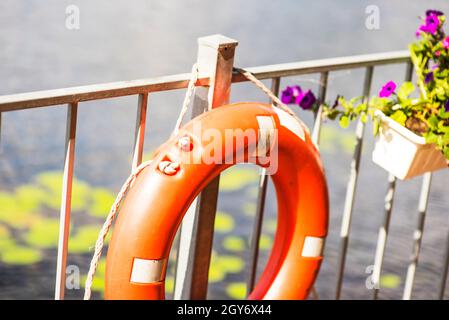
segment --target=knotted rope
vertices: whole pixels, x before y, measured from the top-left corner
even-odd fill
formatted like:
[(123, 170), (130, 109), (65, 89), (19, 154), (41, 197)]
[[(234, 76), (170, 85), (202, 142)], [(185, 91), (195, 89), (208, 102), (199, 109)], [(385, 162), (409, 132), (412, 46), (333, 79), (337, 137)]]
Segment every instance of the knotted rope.
[[(139, 165), (131, 174), (127, 179), (119, 192), (99, 233), (95, 246), (95, 250), (91, 261), (90, 266), (85, 284), (84, 300), (89, 300), (91, 297), (91, 289), (93, 281), (103, 249), (105, 239), (119, 210), (121, 204), (127, 193), (140, 173), (152, 163), (152, 159)], [(199, 74), (197, 64), (194, 64), (192, 68), (191, 77), (189, 81), (186, 93), (180, 113), (173, 131), (172, 136), (176, 135), (179, 131), (186, 113), (187, 113)], [(302, 124), (304, 123), (294, 114), (294, 112), (286, 105), (270, 90), (259, 80), (256, 77), (246, 70), (234, 68), (269, 96), (275, 105), (294, 117)], [(157, 167), (163, 172), (169, 175), (173, 174), (175, 170), (179, 167), (179, 163), (172, 163), (164, 161)]]

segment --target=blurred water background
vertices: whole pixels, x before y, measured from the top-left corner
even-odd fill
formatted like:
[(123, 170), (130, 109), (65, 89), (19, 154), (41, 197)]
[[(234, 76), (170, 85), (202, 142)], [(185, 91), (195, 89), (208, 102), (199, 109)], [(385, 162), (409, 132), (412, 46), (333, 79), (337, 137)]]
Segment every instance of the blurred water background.
[[(219, 2), (192, 0), (185, 1), (63, 0), (2, 0), (0, 4), (0, 94), (6, 94), (149, 77), (187, 72), (196, 58), (198, 37), (220, 33), (239, 41), (235, 64), (242, 67), (405, 49), (413, 39), (420, 17), (429, 7), (449, 12), (449, 4), (446, 0), (418, 1), (360, 1), (302, 1), (236, 0)], [(3, 113), (0, 164), (0, 299), (48, 299), (53, 297), (61, 178), (64, 150), (66, 106)], [(82, 103), (79, 108), (76, 149), (74, 207), (69, 263), (80, 267), (82, 275), (86, 274), (98, 230), (117, 192), (129, 173), (137, 103), (137, 96)], [(254, 212), (258, 177), (257, 168), (243, 165), (225, 173), (221, 185), (213, 259), (210, 275), (209, 298), (244, 298), (244, 283), (247, 275), (248, 245)], [(373, 263), (377, 232), (382, 220), (387, 173), (371, 162), (372, 138), (368, 127), (365, 143), (343, 289), (343, 299), (370, 299), (372, 292), (365, 287), (366, 267)], [(321, 298), (333, 299), (335, 292), (340, 223), (354, 140), (354, 126), (344, 130), (331, 123), (326, 123), (323, 130), (322, 153), (329, 183), (331, 203), (330, 233), (326, 245), (326, 258), (316, 285)], [(421, 178), (398, 183), (384, 268), (380, 298), (401, 298), (408, 259), (411, 252)], [(447, 191), (449, 174), (446, 169), (434, 176), (414, 294), (413, 298), (436, 298), (449, 222)], [(184, 91), (150, 94), (145, 150), (148, 154), (168, 137), (180, 109)], [(363, 69), (330, 73), (328, 96), (331, 101), (339, 92), (349, 97), (362, 94)], [(266, 260), (276, 226), (276, 198), (270, 185), (261, 245), (262, 249), (261, 268)], [(373, 93), (387, 80), (403, 81), (405, 66), (390, 66), (375, 69)], [(236, 84), (232, 90), (232, 101), (253, 100), (266, 101), (266, 97), (251, 84)], [(365, 26), (367, 5), (377, 5), (380, 10), (380, 30), (368, 30)], [(80, 30), (68, 30), (65, 25), (66, 9), (71, 4), (80, 8)], [(285, 78), (281, 85), (296, 84), (317, 91), (318, 75)], [(96, 298), (101, 298), (104, 268), (100, 268), (96, 283)], [(67, 291), (67, 298), (81, 298), (82, 288)], [(169, 293), (173, 284), (171, 264), (167, 284)], [(311, 115), (297, 110), (299, 115), (311, 124)]]

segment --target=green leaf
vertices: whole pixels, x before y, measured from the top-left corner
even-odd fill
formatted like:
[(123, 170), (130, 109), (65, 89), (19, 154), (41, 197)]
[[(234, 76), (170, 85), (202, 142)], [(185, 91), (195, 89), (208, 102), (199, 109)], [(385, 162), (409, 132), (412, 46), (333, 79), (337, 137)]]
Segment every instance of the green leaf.
[(397, 94), (400, 100), (406, 100), (415, 89), (415, 87), (412, 82), (404, 82), (399, 89)]
[(340, 118), (339, 123), (342, 128), (346, 128), (348, 127), (350, 122), (348, 117), (346, 115), (342, 115)]
[(436, 116), (432, 115), (428, 120), (428, 122), (431, 128), (438, 128), (438, 118)]
[(373, 123), (373, 135), (376, 136), (379, 132), (380, 122), (378, 118), (374, 118)]
[(396, 110), (391, 116), (390, 114), (390, 118), (402, 125), (405, 126), (405, 123), (407, 119), (407, 117), (403, 111), (401, 110)]
[(360, 119), (363, 123), (366, 123), (368, 119), (368, 117), (366, 113), (362, 113)]

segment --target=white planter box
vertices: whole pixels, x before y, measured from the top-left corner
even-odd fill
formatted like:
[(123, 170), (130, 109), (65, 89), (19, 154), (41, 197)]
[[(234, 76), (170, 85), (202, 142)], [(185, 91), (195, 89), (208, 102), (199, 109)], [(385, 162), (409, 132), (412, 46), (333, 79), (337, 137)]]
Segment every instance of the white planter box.
[(376, 140), (374, 149), (371, 160), (395, 176), (399, 179), (408, 179), (429, 172), (449, 167), (447, 161), (443, 154), (438, 150), (434, 144), (429, 144), (425, 142), (425, 138), (417, 135), (405, 127), (388, 117), (380, 111), (376, 111), (375, 115), (380, 119), (380, 124), (379, 133)]

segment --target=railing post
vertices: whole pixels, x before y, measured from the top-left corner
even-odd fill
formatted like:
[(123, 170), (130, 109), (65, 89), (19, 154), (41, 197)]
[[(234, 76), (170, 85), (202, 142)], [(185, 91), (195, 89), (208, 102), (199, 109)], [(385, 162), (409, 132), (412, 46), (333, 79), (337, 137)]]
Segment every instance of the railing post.
[(139, 94), (138, 103), (137, 115), (135, 133), (134, 147), (133, 151), (132, 170), (136, 169), (140, 165), (142, 161), (143, 150), (144, 144), (144, 140), (146, 123), (147, 105), (148, 97), (148, 93), (142, 93), (144, 94)]
[(421, 189), (418, 207), (418, 220), (417, 225), (414, 231), (413, 238), (414, 238), (412, 252), (409, 265), (408, 265), (403, 294), (403, 300), (409, 300), (411, 299), (415, 276), (417, 266), (420, 252), (422, 239), (423, 235), (424, 227), (427, 210), (428, 200), (430, 192), (432, 177), (432, 172), (424, 173)]
[(321, 72), (320, 79), (318, 95), (318, 101), (320, 104), (319, 108), (316, 113), (315, 115), (315, 119), (312, 132), (312, 140), (315, 145), (318, 146), (320, 142), (321, 129), (322, 121), (322, 110), (323, 112), (322, 104), (325, 103), (327, 88), (329, 71)]
[(57, 264), (56, 274), (55, 297), (56, 300), (64, 300), (66, 273), (66, 268), (68, 249), (68, 241), (70, 230), (71, 199), (72, 195), (72, 185), (74, 165), (76, 129), (78, 104), (77, 102), (68, 105), (65, 154), (65, 159), (63, 175), (61, 206), (60, 211), (59, 234)]
[[(336, 290), (336, 300), (340, 299), (343, 281), (347, 250), (349, 242), (349, 236), (351, 223), (356, 190), (359, 171), (359, 167), (361, 160), (363, 142), (363, 138), (365, 126), (363, 122), (359, 120), (356, 129), (356, 144), (353, 157), (351, 164), (351, 169), (349, 179), (347, 186), (341, 230), (340, 237), (341, 241), (339, 255), (339, 261)], [(363, 93), (364, 100), (367, 104), (369, 97), (373, 74), (373, 65), (366, 68)]]
[[(385, 253), (390, 223), (393, 207), (394, 198), (396, 186), (396, 177), (390, 173), (388, 176), (388, 185), (387, 192), (385, 197), (384, 216), (383, 223), (379, 229), (373, 271), (372, 280), (374, 285), (373, 294), (373, 299), (377, 301), (380, 287), (380, 280), (383, 263), (384, 255)], [(405, 81), (411, 81), (413, 74), (413, 65), (410, 60), (406, 65), (406, 72)]]
[(445, 249), (443, 268), (441, 273), (441, 277), (439, 290), (438, 297), (439, 301), (444, 299), (446, 284), (449, 268), (449, 233), (448, 231)]
[[(214, 225), (218, 194), (219, 178), (217, 177), (203, 190), (195, 202), (196, 210), (191, 207), (184, 218), (181, 229), (180, 239), (181, 244), (178, 256), (175, 285), (175, 299), (205, 299), (207, 295), (208, 276), (213, 240)], [(209, 88), (207, 95), (207, 110), (229, 103), (235, 48), (239, 42), (218, 34), (198, 39), (198, 61), (199, 77), (210, 77)], [(199, 89), (195, 95), (194, 103), (205, 100), (205, 90)], [(189, 246), (181, 243), (187, 241)]]

